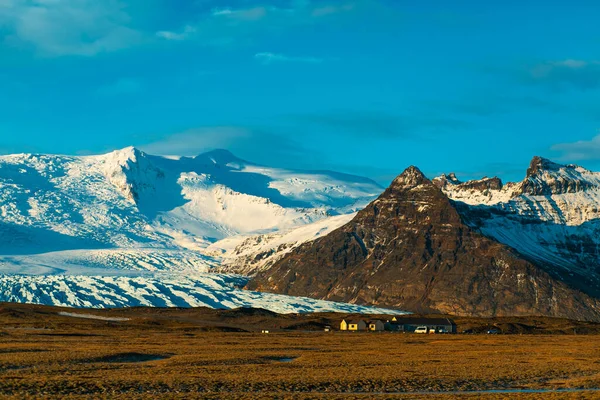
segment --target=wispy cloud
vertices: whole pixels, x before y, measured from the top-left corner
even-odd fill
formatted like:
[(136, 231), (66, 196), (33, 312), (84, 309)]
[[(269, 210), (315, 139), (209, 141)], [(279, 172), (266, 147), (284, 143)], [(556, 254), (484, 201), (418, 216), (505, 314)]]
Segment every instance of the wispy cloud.
[(600, 129), (599, 134), (590, 140), (584, 140), (557, 144), (551, 147), (551, 150), (559, 153), (561, 160), (573, 161), (588, 160), (600, 160)]
[[(182, 40), (186, 39), (195, 40), (207, 45), (228, 45), (241, 41), (250, 41), (256, 36), (262, 33), (271, 34), (294, 27), (319, 23), (326, 16), (342, 13), (349, 12), (355, 9), (355, 3), (341, 3), (337, 0), (326, 3), (305, 0), (275, 2), (270, 5), (258, 2), (244, 2), (243, 6), (235, 7), (213, 8), (197, 15), (189, 21), (185, 27), (158, 31), (155, 35), (164, 39), (175, 40)], [(270, 61), (292, 61), (289, 57), (279, 58), (280, 55), (273, 54)], [(293, 61), (314, 62), (318, 59), (308, 58), (298, 58)]]
[(263, 52), (255, 54), (254, 58), (262, 64), (267, 65), (274, 63), (289, 62), (310, 63), (314, 64), (323, 62), (323, 60), (319, 58), (311, 57), (297, 57), (274, 53), (268, 52)]
[(160, 31), (156, 32), (156, 36), (162, 39), (179, 41), (184, 40), (192, 36), (197, 31), (195, 27), (189, 25), (184, 27), (181, 31), (177, 32), (171, 31)]
[[(266, 129), (234, 126), (216, 126), (212, 127), (202, 127), (166, 136), (160, 139), (138, 146), (143, 150), (151, 154), (176, 156), (194, 156), (212, 150), (221, 148), (229, 150), (242, 158), (247, 157), (254, 161), (267, 163), (280, 164), (282, 159), (287, 160), (287, 166), (294, 167), (309, 165), (312, 160), (311, 155), (302, 144), (290, 137), (282, 134), (276, 134)], [(274, 144), (276, 144), (276, 148), (274, 152)]]
[(128, 47), (140, 41), (141, 33), (129, 26), (131, 17), (127, 14), (125, 5), (117, 0), (107, 0), (103, 1), (89, 0), (3, 0), (0, 6), (0, 24), (8, 33), (4, 41), (14, 46), (31, 46), (40, 53), (47, 56), (73, 55), (90, 56), (100, 53), (114, 51)]
[(190, 18), (188, 22), (183, 27), (176, 29), (161, 30), (156, 32), (155, 36), (161, 39), (175, 41), (190, 40), (204, 45), (217, 46), (230, 45), (237, 42), (251, 41), (257, 34), (278, 28), (282, 29), (291, 26), (295, 19), (294, 13), (289, 10), (276, 7), (256, 6), (249, 6), (245, 8), (217, 8), (202, 12)]
[(556, 89), (573, 88), (581, 90), (595, 89), (600, 87), (600, 61), (591, 61), (571, 59), (557, 61), (550, 61), (539, 64), (532, 67), (527, 70), (525, 77), (531, 83), (547, 85)]
[(242, 9), (233, 9), (229, 8), (221, 9), (213, 9), (212, 13), (211, 13), (213, 17), (221, 18), (225, 19), (243, 21), (257, 21), (262, 19), (267, 16), (268, 12), (275, 13), (281, 10), (275, 7), (265, 7), (261, 6), (259, 7), (254, 7)]
[[(148, 9), (158, 7), (162, 2), (146, 2), (131, 0), (0, 0), (0, 28), (3, 34), (0, 38), (0, 44), (20, 48), (29, 48), (44, 56), (63, 56), (68, 55), (93, 56), (102, 53), (111, 52), (158, 40), (174, 41), (194, 40), (201, 44), (221, 46), (241, 42), (252, 42), (260, 35), (269, 35), (295, 27), (319, 23), (325, 17), (356, 10), (356, 3), (339, 0), (326, 1), (298, 0), (279, 1), (272, 4), (257, 0), (236, 2), (238, 7), (210, 8), (219, 1), (198, 1), (189, 7), (190, 13), (184, 20), (170, 21), (165, 17), (161, 26), (147, 20)], [(313, 62), (317, 59), (303, 58), (304, 62)], [(157, 13), (161, 10), (152, 10)]]
[(92, 56), (101, 53), (112, 52), (155, 40), (176, 41), (193, 40), (206, 45), (227, 45), (238, 42), (251, 42), (260, 34), (272, 34), (292, 27), (316, 23), (323, 17), (353, 10), (354, 3), (341, 3), (337, 0), (324, 3), (319, 1), (293, 0), (268, 4), (259, 0), (236, 2), (239, 7), (211, 8), (205, 3), (215, 5), (217, 1), (198, 2), (188, 8), (194, 11), (182, 21), (161, 21), (167, 24), (163, 29), (156, 29), (153, 22), (146, 21), (149, 8), (158, 7), (162, 2), (153, 1), (148, 3), (128, 0), (0, 0), (0, 28), (3, 34), (0, 38), (0, 45), (31, 49), (44, 56), (63, 56), (67, 55)]

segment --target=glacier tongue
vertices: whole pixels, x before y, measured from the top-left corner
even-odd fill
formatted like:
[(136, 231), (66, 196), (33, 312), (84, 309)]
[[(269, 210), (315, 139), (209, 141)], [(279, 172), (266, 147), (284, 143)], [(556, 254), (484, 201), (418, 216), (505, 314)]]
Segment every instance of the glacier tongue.
[(173, 274), (155, 274), (151, 276), (120, 276), (44, 275), (33, 276), (17, 275), (0, 275), (0, 302), (24, 302), (58, 306), (100, 308), (141, 306), (160, 307), (207, 307), (225, 309), (244, 307), (264, 308), (279, 313), (332, 312), (383, 314), (398, 314), (398, 311), (373, 307), (368, 307), (342, 303), (248, 291), (238, 288), (246, 283), (247, 278), (231, 275), (221, 275), (212, 273), (187, 275)]

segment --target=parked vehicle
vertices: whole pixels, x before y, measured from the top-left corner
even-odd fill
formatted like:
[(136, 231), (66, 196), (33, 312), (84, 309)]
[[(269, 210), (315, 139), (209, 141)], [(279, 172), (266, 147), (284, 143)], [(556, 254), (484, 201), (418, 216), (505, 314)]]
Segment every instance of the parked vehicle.
[(427, 334), (429, 330), (428, 327), (424, 326), (420, 326), (415, 329), (414, 333), (423, 334)]

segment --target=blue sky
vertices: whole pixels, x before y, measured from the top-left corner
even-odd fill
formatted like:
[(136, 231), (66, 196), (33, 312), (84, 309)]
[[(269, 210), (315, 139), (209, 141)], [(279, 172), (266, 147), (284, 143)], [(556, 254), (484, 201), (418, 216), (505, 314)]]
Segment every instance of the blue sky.
[(464, 179), (496, 174), (507, 180), (521, 179), (534, 154), (600, 169), (600, 4), (596, 1), (511, 1), (295, 0), (266, 1), (246, 0), (0, 0), (0, 153), (29, 152), (72, 154), (100, 153), (132, 145), (152, 153), (191, 155), (215, 148), (227, 148), (239, 156), (260, 163), (293, 168), (332, 169), (371, 177), (384, 184), (412, 163), (430, 175), (453, 171)]

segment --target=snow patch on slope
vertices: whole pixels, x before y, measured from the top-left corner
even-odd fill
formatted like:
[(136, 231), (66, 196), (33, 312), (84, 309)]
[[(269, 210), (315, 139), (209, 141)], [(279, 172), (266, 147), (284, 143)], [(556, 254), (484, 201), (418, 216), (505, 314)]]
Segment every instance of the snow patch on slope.
[(561, 165), (535, 156), (523, 181), (504, 185), (498, 180), (493, 182), (488, 177), (477, 181), (461, 182), (456, 179), (448, 179), (448, 174), (433, 180), (452, 200), (464, 205), (462, 214), (470, 225), (479, 230), (485, 235), (516, 249), (520, 253), (554, 270), (562, 280), (579, 280), (581, 284), (588, 287), (590, 293), (600, 293), (600, 173), (592, 172), (576, 165)]
[(205, 254), (218, 257), (222, 260), (218, 270), (222, 272), (228, 272), (246, 275), (252, 275), (266, 269), (289, 252), (304, 243), (312, 241), (324, 236), (351, 221), (357, 213), (332, 217), (296, 228), (284, 231), (252, 236), (235, 236), (220, 241), (206, 248)]

